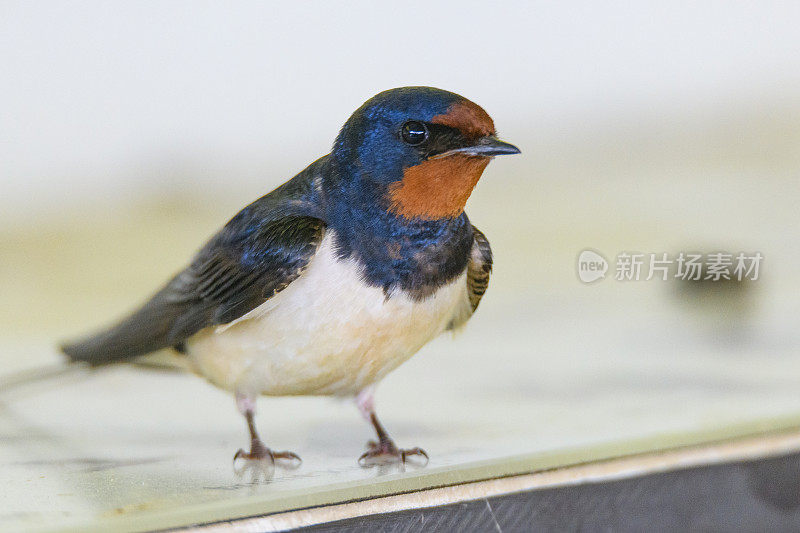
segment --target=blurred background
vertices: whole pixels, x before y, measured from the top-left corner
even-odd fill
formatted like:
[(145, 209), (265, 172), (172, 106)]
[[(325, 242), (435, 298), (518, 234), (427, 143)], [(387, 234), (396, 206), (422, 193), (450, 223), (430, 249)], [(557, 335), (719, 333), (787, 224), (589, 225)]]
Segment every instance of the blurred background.
[[(582, 248), (593, 247), (611, 257), (623, 250), (658, 252), (706, 246), (766, 253), (766, 278), (795, 284), (795, 217), (800, 181), (800, 39), (795, 28), (800, 10), (794, 3), (679, 2), (659, 5), (511, 2), (490, 6), (477, 2), (383, 6), (355, 2), (289, 5), (255, 2), (36, 3), (4, 2), (0, 8), (0, 51), (5, 81), (0, 87), (0, 151), (3, 290), (52, 300), (51, 275), (33, 269), (54, 267), (50, 254), (62, 252), (80, 264), (66, 284), (90, 292), (69, 305), (80, 307), (110, 290), (93, 272), (90, 285), (79, 275), (102, 260), (121, 267), (144, 258), (143, 271), (126, 272), (124, 289), (150, 287), (155, 275), (177, 269), (200, 242), (241, 207), (274, 187), (326, 152), (346, 116), (374, 93), (397, 85), (431, 85), (458, 92), (482, 104), (494, 117), (502, 136), (522, 146), (525, 156), (494, 162), (470, 203), (471, 216), (498, 244), (497, 289), (567, 285), (584, 294), (603, 291), (575, 284), (573, 259)], [(8, 319), (20, 327), (45, 311), (42, 303), (6, 311)], [(16, 248), (34, 231), (35, 250), (26, 251), (26, 268), (11, 268)], [(63, 239), (82, 228), (95, 235), (73, 245)], [(132, 243), (129, 233), (149, 233), (150, 243)], [(605, 290), (629, 290), (607, 282)]]
[[(3, 368), (11, 370), (60, 361), (54, 343), (105, 323), (134, 306), (188, 261), (192, 253), (242, 206), (274, 188), (326, 152), (347, 116), (374, 93), (400, 85), (431, 85), (459, 93), (482, 105), (493, 117), (502, 137), (522, 148), (523, 155), (495, 160), (489, 167), (467, 206), (471, 219), (491, 240), (496, 258), (491, 287), (469, 329), (454, 341), (437, 341), (387, 379), (382, 389), (390, 416), (414, 425), (413, 415), (438, 398), (450, 399), (437, 411), (450, 436), (472, 431), (458, 415), (471, 404), (471, 425), (504, 423), (540, 429), (520, 440), (497, 427), (490, 453), (511, 453), (581, 441), (674, 430), (800, 412), (800, 346), (798, 293), (800, 166), (800, 6), (792, 2), (477, 2), (380, 4), (365, 2), (171, 2), (0, 2), (0, 177), (0, 326)], [(621, 252), (759, 252), (764, 256), (758, 281), (715, 285), (613, 280), (614, 258)], [(180, 424), (185, 398), (203, 394), (215, 400), (205, 414), (236, 437), (241, 430), (228, 401), (197, 380), (173, 406), (154, 401), (148, 418), (131, 410), (114, 426)], [(576, 277), (577, 254), (590, 247), (612, 262), (607, 278), (588, 285)], [(93, 405), (84, 419), (56, 410), (49, 417), (56, 427), (94, 427), (107, 406)], [(127, 373), (107, 389), (138, 400), (141, 393), (126, 393)], [(312, 428), (325, 423), (325, 408), (314, 402)], [(412, 381), (423, 391), (411, 398), (404, 385)], [(45, 417), (34, 401), (24, 416)]]
[[(524, 155), (492, 163), (467, 207), (473, 221), (492, 239), (497, 265), (481, 321), (501, 316), (516, 338), (552, 320), (583, 338), (598, 320), (606, 333), (631, 327), (632, 320), (664, 341), (695, 334), (721, 342), (724, 351), (740, 350), (742, 343), (761, 339), (760, 359), (775, 346), (796, 348), (798, 270), (797, 207), (800, 194), (800, 39), (796, 27), (800, 9), (793, 3), (680, 2), (658, 5), (505, 2), (501, 4), (407, 2), (397, 6), (351, 3), (278, 4), (257, 2), (3, 3), (0, 7), (0, 57), (5, 81), (0, 87), (0, 290), (7, 305), (0, 308), (4, 336), (52, 348), (54, 340), (73, 335), (128, 310), (178, 269), (207, 238), (243, 205), (268, 192), (328, 150), (343, 121), (366, 99), (383, 89), (405, 85), (431, 85), (458, 92), (479, 103), (492, 114), (502, 137), (521, 146)], [(682, 288), (674, 281), (622, 282), (613, 280), (614, 257), (621, 252), (721, 251), (763, 253), (760, 277), (756, 283)], [(576, 276), (577, 254), (587, 247), (601, 252), (613, 265), (606, 279), (584, 286)], [(548, 327), (527, 339), (526, 350), (545, 367), (552, 363), (547, 350), (571, 353)], [(582, 349), (606, 353), (606, 348), (587, 342)]]

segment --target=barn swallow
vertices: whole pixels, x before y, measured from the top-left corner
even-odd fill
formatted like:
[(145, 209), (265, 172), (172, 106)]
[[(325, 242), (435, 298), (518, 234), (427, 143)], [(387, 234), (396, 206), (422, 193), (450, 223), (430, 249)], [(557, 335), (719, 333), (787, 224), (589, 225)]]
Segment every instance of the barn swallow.
[(399, 449), (377, 418), (373, 398), (374, 385), (436, 336), (461, 327), (474, 313), (488, 285), (493, 256), (487, 237), (471, 224), (463, 208), (488, 163), (494, 156), (520, 153), (520, 149), (497, 138), (493, 120), (481, 107), (457, 94), (429, 87), (404, 87), (381, 92), (358, 108), (342, 127), (330, 153), (318, 159), (295, 177), (241, 210), (196, 255), (189, 265), (135, 312), (112, 327), (61, 349), (72, 362), (84, 362), (93, 367), (129, 361), (170, 346), (183, 354), (190, 369), (213, 384), (234, 394), (239, 411), (246, 418), (251, 440), (249, 453), (240, 449), (234, 457), (272, 462), (277, 459), (300, 460), (293, 452), (273, 452), (261, 442), (254, 421), (257, 396), (301, 395), (353, 396), (362, 415), (373, 425), (377, 437), (358, 461), (363, 465), (403, 462), (412, 455), (428, 461), (422, 448)]

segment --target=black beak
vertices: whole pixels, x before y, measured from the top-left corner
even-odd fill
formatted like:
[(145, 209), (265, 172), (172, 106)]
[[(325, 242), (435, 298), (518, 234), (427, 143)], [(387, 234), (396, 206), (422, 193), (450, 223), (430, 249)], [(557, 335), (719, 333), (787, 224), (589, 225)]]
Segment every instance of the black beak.
[(500, 155), (510, 155), (522, 153), (516, 146), (498, 139), (495, 136), (491, 135), (480, 138), (474, 145), (455, 149), (430, 157), (430, 159), (436, 159), (455, 154), (461, 154), (473, 156), (492, 157)]

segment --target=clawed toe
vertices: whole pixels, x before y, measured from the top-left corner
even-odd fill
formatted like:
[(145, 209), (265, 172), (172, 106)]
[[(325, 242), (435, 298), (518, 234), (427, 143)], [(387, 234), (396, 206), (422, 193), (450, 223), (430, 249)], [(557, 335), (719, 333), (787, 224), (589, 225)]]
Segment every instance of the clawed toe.
[(262, 445), (253, 447), (250, 452), (245, 452), (242, 448), (237, 451), (233, 458), (234, 464), (238, 459), (243, 459), (249, 462), (252, 461), (265, 463), (274, 466), (277, 461), (287, 461), (291, 464), (282, 466), (297, 467), (302, 463), (302, 459), (296, 454), (290, 451), (284, 451), (274, 452), (268, 448)]
[(423, 449), (418, 447), (407, 449), (400, 449), (402, 460), (405, 463), (407, 458), (413, 456), (417, 456), (425, 460), (423, 463), (426, 466), (429, 461), (429, 457), (427, 453)]
[(278, 460), (283, 461), (287, 461), (291, 462), (293, 466), (298, 466), (302, 463), (302, 459), (296, 454), (290, 451), (281, 451), (279, 452), (272, 452), (273, 461)]
[(368, 443), (369, 450), (360, 456), (358, 463), (363, 467), (370, 467), (379, 465), (396, 464), (404, 464), (408, 463), (410, 458), (417, 457), (423, 460), (421, 466), (427, 465), (429, 458), (426, 452), (422, 449), (418, 447), (407, 449), (400, 449), (392, 444), (382, 446), (373, 442)]
[(420, 466), (427, 466), (429, 459), (427, 453), (422, 449), (418, 447), (407, 449), (401, 449), (396, 446), (393, 440), (379, 421), (374, 411), (370, 406), (371, 401), (366, 401), (363, 413), (367, 415), (376, 432), (377, 440), (370, 440), (367, 444), (367, 451), (359, 457), (358, 462), (362, 467), (370, 467), (378, 465), (396, 464), (405, 465), (411, 457), (419, 457), (422, 461)]
[(263, 461), (270, 462), (274, 463), (274, 458), (272, 454), (255, 452), (256, 451), (247, 452), (243, 449), (240, 448), (234, 455), (233, 460), (235, 462), (240, 459), (243, 459), (247, 461)]

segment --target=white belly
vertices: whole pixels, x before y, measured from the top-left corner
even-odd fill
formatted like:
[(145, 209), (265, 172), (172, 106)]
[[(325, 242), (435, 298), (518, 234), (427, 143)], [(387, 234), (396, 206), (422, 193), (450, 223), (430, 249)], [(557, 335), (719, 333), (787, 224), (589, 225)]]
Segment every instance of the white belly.
[(380, 379), (414, 354), (427, 342), (445, 330), (452, 318), (468, 304), (465, 273), (424, 300), (415, 302), (398, 290), (387, 298), (381, 289), (367, 286), (361, 279), (358, 264), (351, 260), (341, 261), (335, 258), (332, 245), (333, 234), (329, 231), (305, 272), (285, 289), (257, 308), (231, 324), (203, 330), (188, 340), (188, 352), (195, 371), (221, 387), (250, 394), (283, 395), (315, 394), (326, 395), (354, 394)]

